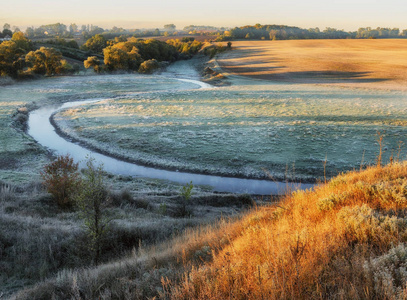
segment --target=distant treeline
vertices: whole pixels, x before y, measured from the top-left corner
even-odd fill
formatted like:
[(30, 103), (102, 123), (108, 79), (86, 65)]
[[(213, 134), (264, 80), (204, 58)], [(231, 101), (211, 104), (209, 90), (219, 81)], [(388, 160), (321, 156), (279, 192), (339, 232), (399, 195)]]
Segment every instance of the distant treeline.
[(407, 38), (407, 30), (400, 31), (398, 28), (379, 28), (374, 29), (370, 27), (363, 28), (359, 28), (358, 31), (348, 32), (329, 27), (322, 31), (318, 28), (304, 29), (297, 27), (282, 25), (263, 25), (257, 24), (253, 26), (234, 27), (233, 29), (224, 31), (223, 34), (218, 37), (218, 40), (250, 39), (261, 40), (276, 40), (299, 39), (341, 39), (354, 38), (358, 39), (381, 38)]
[[(270, 40), (299, 39), (341, 39), (354, 38), (358, 39), (379, 38), (407, 38), (407, 29), (401, 30), (398, 28), (383, 28), (379, 27), (375, 28), (368, 27), (364, 28), (360, 28), (356, 31), (346, 31), (328, 27), (322, 30), (317, 27), (306, 29), (294, 26), (280, 25), (263, 25), (259, 24), (236, 27), (232, 29), (202, 25), (191, 25), (187, 26), (182, 29), (177, 29), (174, 24), (165, 24), (163, 28), (147, 29), (126, 29), (114, 26), (110, 29), (105, 29), (95, 25), (83, 25), (79, 26), (73, 23), (68, 26), (60, 23), (42, 25), (38, 27), (28, 27), (24, 33), (29, 39), (48, 38), (63, 38), (88, 39), (98, 34), (102, 35), (107, 41), (119, 37), (129, 38), (133, 37), (137, 38), (167, 36), (176, 36), (195, 35), (208, 36), (209, 39), (221, 41), (237, 39)], [(13, 33), (21, 30), (14, 26), (11, 32), (12, 27), (6, 23), (0, 33), (0, 39), (7, 36), (11, 37)]]
[[(221, 28), (210, 26), (203, 26), (190, 25), (178, 30), (174, 24), (165, 24), (162, 29), (157, 28), (153, 29), (126, 29), (114, 26), (110, 29), (105, 29), (91, 24), (78, 26), (74, 22), (68, 26), (61, 23), (55, 23), (53, 24), (42, 25), (38, 27), (28, 27), (24, 32), (26, 36), (31, 39), (46, 38), (81, 38), (88, 39), (97, 34), (102, 34), (107, 39), (112, 39), (119, 36), (134, 37), (138, 38), (143, 37), (166, 36), (170, 35), (173, 36), (191, 34), (214, 35), (220, 35), (227, 29), (222, 27)], [(13, 25), (13, 32), (10, 24), (7, 23), (3, 25), (4, 30), (0, 32), (0, 39), (7, 36), (11, 37), (13, 33), (21, 30), (17, 27)]]

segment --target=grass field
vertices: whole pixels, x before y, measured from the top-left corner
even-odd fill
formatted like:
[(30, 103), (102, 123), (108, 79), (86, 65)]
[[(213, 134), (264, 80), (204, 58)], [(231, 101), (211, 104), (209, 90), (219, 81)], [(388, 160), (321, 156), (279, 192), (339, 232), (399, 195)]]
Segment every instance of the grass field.
[(407, 39), (381, 39), (379, 40), (300, 40), (278, 41), (233, 41), (233, 51), (223, 53), (218, 60), (220, 66), (230, 73), (254, 78), (293, 83), (307, 83), (330, 84), (349, 87), (362, 87), (372, 89), (388, 89), (407, 90)]

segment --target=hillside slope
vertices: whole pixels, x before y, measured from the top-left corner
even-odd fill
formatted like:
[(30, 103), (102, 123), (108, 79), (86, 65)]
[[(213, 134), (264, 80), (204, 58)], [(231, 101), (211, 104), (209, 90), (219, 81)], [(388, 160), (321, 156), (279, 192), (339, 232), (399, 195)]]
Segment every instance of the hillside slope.
[(157, 297), (161, 299), (382, 299), (406, 299), (407, 263), (407, 247), (403, 246), (407, 239), (407, 163), (394, 163), (383, 167), (374, 167), (337, 176), (327, 183), (316, 187), (313, 191), (297, 191), (277, 204), (256, 208), (237, 219), (221, 222), (208, 228), (196, 229), (163, 245), (137, 252), (133, 256), (114, 263), (104, 265), (91, 269), (61, 272), (57, 277), (16, 295), (16, 299), (37, 299), (51, 297), (58, 299), (138, 299)]
[(213, 262), (205, 264), (186, 273), (180, 286), (171, 286), (171, 299), (299, 299), (310, 298), (333, 299), (339, 298), (352, 299), (406, 299), (407, 263), (407, 249), (403, 244), (407, 239), (406, 197), (407, 173), (407, 164), (403, 163), (338, 176), (325, 185), (318, 187), (314, 191), (296, 192), (280, 204), (277, 208), (269, 207), (261, 208), (249, 214), (240, 221), (242, 231), (232, 242), (213, 257)]

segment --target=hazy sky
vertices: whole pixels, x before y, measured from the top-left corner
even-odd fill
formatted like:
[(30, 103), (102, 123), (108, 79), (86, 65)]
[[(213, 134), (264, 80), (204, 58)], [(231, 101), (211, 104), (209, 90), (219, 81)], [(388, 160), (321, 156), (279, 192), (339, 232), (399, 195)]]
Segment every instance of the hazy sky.
[(281, 0), (277, 1), (273, 0), (207, 0), (203, 1), (181, 0), (151, 0), (147, 1), (123, 0), (4, 0), (0, 7), (0, 30), (5, 22), (24, 28), (31, 25), (35, 26), (59, 22), (69, 25), (70, 23), (99, 25), (104, 28), (115, 26), (126, 28), (142, 28), (163, 27), (164, 24), (173, 23), (179, 28), (189, 25), (235, 26), (250, 25), (257, 23), (266, 24), (280, 24), (297, 26), (305, 28), (318, 27), (322, 30), (326, 27), (333, 27), (338, 29), (355, 30), (360, 27), (397, 27), (401, 29), (407, 29), (407, 0)]

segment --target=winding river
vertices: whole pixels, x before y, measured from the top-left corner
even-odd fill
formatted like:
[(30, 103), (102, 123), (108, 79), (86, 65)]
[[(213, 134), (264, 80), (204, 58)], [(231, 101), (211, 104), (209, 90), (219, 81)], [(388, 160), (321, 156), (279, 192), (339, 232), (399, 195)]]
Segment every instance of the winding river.
[[(90, 155), (98, 162), (103, 164), (105, 170), (110, 173), (131, 176), (136, 176), (166, 180), (184, 184), (191, 181), (196, 185), (207, 185), (212, 187), (215, 192), (245, 193), (262, 195), (279, 194), (285, 193), (289, 189), (304, 189), (312, 188), (313, 184), (295, 184), (283, 182), (277, 182), (262, 180), (245, 179), (224, 177), (163, 170), (130, 163), (92, 151), (65, 139), (58, 135), (50, 122), (51, 115), (60, 110), (86, 104), (95, 103), (106, 99), (94, 99), (90, 100), (68, 102), (58, 106), (48, 106), (35, 110), (30, 113), (28, 122), (29, 128), (28, 132), (37, 142), (58, 154), (69, 154), (76, 160), (83, 164), (86, 157)], [(212, 88), (212, 86), (198, 80), (175, 78), (180, 81), (196, 84), (198, 88)]]

